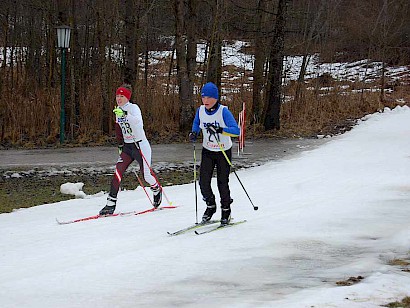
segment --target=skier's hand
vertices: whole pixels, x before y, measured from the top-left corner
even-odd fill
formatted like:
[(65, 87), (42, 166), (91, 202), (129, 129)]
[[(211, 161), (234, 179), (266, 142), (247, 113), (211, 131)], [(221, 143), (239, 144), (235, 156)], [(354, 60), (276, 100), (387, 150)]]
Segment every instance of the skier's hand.
[(194, 143), (195, 141), (196, 143), (197, 137), (197, 133), (195, 132), (191, 132), (189, 135), (189, 141)]
[(119, 155), (121, 155), (123, 150), (123, 145), (118, 145), (118, 151)]
[(217, 127), (213, 124), (210, 124), (207, 128), (208, 132), (211, 134), (219, 134), (223, 132), (223, 129), (221, 127)]
[(121, 117), (120, 118), (125, 116), (126, 114), (127, 116), (127, 111), (125, 111), (119, 107), (117, 105), (117, 107), (113, 109), (113, 111), (117, 117)]

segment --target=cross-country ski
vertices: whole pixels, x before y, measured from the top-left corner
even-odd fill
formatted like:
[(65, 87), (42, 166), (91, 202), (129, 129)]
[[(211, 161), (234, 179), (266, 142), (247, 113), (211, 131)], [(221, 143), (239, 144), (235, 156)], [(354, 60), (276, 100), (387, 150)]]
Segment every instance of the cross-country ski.
[(241, 220), (243, 221), (231, 222), (227, 223), (229, 224), (221, 224), (217, 226), (213, 226), (208, 229), (204, 230), (195, 230), (194, 233), (198, 235), (200, 235), (204, 234), (209, 233), (227, 228), (241, 224), (247, 221), (245, 220)]
[(155, 208), (151, 208), (146, 210), (140, 211), (136, 211), (124, 212), (114, 213), (110, 215), (95, 215), (81, 218), (72, 220), (62, 221), (56, 218), (57, 223), (61, 225), (70, 224), (80, 222), (105, 218), (115, 217), (120, 216), (139, 215), (148, 213), (161, 210), (168, 209), (173, 209), (177, 207), (178, 206), (161, 206), (163, 207)]
[(167, 232), (168, 235), (173, 236), (179, 235), (195, 229), (203, 227), (209, 225), (219, 223), (221, 222), (217, 220), (209, 220), (211, 221), (202, 222), (195, 224), (179, 230), (172, 232)]

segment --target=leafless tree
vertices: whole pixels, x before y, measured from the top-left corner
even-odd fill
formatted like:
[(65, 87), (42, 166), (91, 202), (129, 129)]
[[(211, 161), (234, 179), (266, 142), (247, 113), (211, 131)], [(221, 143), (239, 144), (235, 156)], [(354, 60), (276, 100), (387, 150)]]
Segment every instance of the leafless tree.
[[(245, 0), (83, 0), (29, 0), (25, 1), (3, 0), (0, 6), (0, 143), (21, 144), (28, 142), (58, 143), (61, 71), (61, 53), (56, 47), (56, 25), (65, 24), (72, 26), (71, 44), (67, 54), (66, 105), (66, 135), (78, 142), (91, 142), (96, 139), (107, 140), (113, 136), (113, 93), (118, 84), (126, 80), (132, 84), (134, 96), (142, 106), (146, 119), (152, 120), (152, 133), (170, 128), (184, 132), (191, 126), (195, 102), (199, 101), (195, 96), (194, 88), (201, 86), (205, 80), (214, 82), (219, 86), (228, 84), (222, 75), (222, 43), (228, 40), (244, 40), (253, 44), (246, 51), (254, 54), (253, 88), (239, 87), (253, 102), (250, 117), (257, 123), (263, 123), (265, 129), (280, 129), (283, 56), (303, 55), (304, 60), (296, 89), (294, 106), (304, 101), (305, 69), (311, 54), (319, 53), (322, 61), (343, 61), (365, 59), (377, 60), (383, 63), (380, 73), (380, 103), (385, 99), (384, 89), (389, 86), (384, 74), (386, 65), (407, 65), (410, 61), (410, 2), (406, 0), (373, 0), (363, 1), (341, 0), (258, 0), (253, 2)], [(152, 50), (173, 50), (177, 56), (177, 71), (175, 75), (173, 60), (164, 65), (168, 73), (166, 82), (160, 63), (156, 68), (150, 64)], [(199, 41), (207, 46), (205, 62), (197, 67), (196, 60), (196, 45)], [(164, 111), (164, 103), (175, 99), (178, 94), (178, 108), (174, 106)], [(204, 78), (196, 77), (197, 70)], [(302, 112), (294, 108), (295, 115)], [(164, 112), (154, 117), (155, 112)]]
[(195, 12), (196, 6), (196, 0), (175, 0), (176, 31), (175, 40), (175, 45), (177, 60), (177, 65), (178, 77), (180, 114), (179, 121), (179, 127), (181, 131), (186, 131), (190, 129), (194, 113), (193, 87), (194, 83), (196, 56)]
[(268, 87), (268, 93), (265, 108), (264, 126), (265, 130), (280, 129), (280, 112), (281, 104), (282, 82), (282, 72), (284, 56), (284, 47), (285, 25), (287, 10), (287, 4), (288, 0), (279, 0), (274, 31), (273, 41), (273, 45), (270, 53), (269, 62)]
[(263, 96), (262, 92), (264, 87), (264, 67), (267, 59), (266, 54), (266, 30), (264, 24), (266, 24), (268, 14), (266, 14), (267, 4), (267, 0), (259, 0), (257, 3), (257, 17), (255, 25), (254, 40), (255, 49), (254, 56), (253, 84), (252, 117), (251, 123), (259, 123), (261, 118), (262, 112), (262, 104)]
[(222, 17), (224, 4), (224, 0), (211, 0), (212, 5), (211, 8), (211, 16), (212, 22), (210, 31), (208, 32), (210, 36), (209, 41), (209, 51), (207, 61), (207, 81), (215, 83), (220, 89), (221, 83), (222, 61)]

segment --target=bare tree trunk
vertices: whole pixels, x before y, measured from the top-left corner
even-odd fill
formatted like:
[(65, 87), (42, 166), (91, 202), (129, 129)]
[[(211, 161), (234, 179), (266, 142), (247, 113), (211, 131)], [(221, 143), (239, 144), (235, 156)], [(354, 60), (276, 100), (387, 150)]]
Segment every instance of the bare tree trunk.
[(181, 109), (180, 118), (180, 127), (182, 131), (189, 130), (191, 129), (192, 123), (194, 116), (195, 106), (194, 93), (194, 82), (196, 74), (196, 57), (197, 53), (196, 34), (196, 4), (197, 0), (189, 0), (187, 4), (188, 6), (188, 10), (186, 20), (187, 42), (187, 60), (188, 86), (187, 84), (188, 90), (187, 105), (185, 105), (185, 108)]
[[(387, 38), (388, 32), (387, 34), (388, 12), (388, 1), (384, 0), (382, 9), (383, 15), (382, 28), (381, 49), (381, 61), (382, 59), (381, 77), (380, 102), (383, 103), (385, 102), (385, 90), (386, 84), (385, 73), (386, 69), (385, 66), (386, 56)], [(383, 109), (381, 107), (381, 105), (379, 109)]]
[(277, 16), (274, 32), (274, 40), (270, 55), (269, 67), (268, 90), (269, 95), (267, 99), (266, 110), (264, 121), (264, 126), (265, 130), (280, 129), (280, 113), (281, 103), (282, 81), (282, 75), (284, 52), (285, 18), (286, 20), (287, 6), (288, 0), (279, 0)]
[(96, 11), (97, 17), (97, 33), (98, 55), (98, 66), (100, 69), (100, 77), (102, 100), (102, 109), (101, 126), (103, 133), (108, 135), (110, 132), (110, 119), (111, 109), (109, 95), (110, 91), (108, 83), (108, 76), (106, 59), (105, 50), (105, 46), (112, 46), (106, 39), (104, 26), (105, 24), (105, 20), (103, 12), (103, 7)]
[[(136, 54), (135, 67), (134, 65), (135, 72), (133, 88), (136, 89), (140, 74), (139, 61), (139, 53), (141, 52), (141, 48), (138, 39), (137, 38), (135, 44), (136, 42), (135, 50)], [(141, 20), (140, 11), (142, 10), (140, 1), (138, 1), (137, 11), (136, 18), (136, 23), (134, 36), (138, 38), (142, 36), (141, 24)]]
[(134, 86), (136, 73), (135, 71), (136, 63), (136, 35), (135, 37), (136, 29), (136, 25), (135, 14), (133, 13), (135, 10), (134, 0), (125, 0), (125, 9), (124, 13), (125, 27), (125, 64), (124, 81)]
[(144, 84), (146, 89), (148, 88), (148, 84), (149, 66), (149, 23), (147, 23), (147, 26), (145, 38), (145, 45), (144, 64)]
[(210, 43), (208, 59), (207, 74), (207, 81), (215, 83), (220, 89), (221, 83), (222, 61), (222, 50), (221, 17), (223, 5), (224, 0), (214, 0), (214, 8), (216, 8), (213, 13), (213, 24)]
[[(75, 139), (79, 130), (80, 126), (80, 103), (82, 95), (80, 91), (85, 90), (84, 87), (81, 87), (82, 82), (81, 81), (81, 70), (85, 68), (81, 64), (81, 50), (79, 40), (79, 34), (77, 29), (76, 10), (76, 0), (71, 0), (72, 22), (72, 31), (71, 38), (74, 42), (71, 49), (71, 54), (68, 54), (71, 59), (70, 64), (70, 71), (69, 69), (71, 79), (70, 86), (70, 111), (67, 117), (70, 119), (70, 125), (69, 129), (71, 133), (71, 138)], [(89, 31), (89, 28), (86, 29)]]
[(172, 52), (170, 57), (170, 61), (168, 73), (167, 85), (166, 90), (166, 94), (169, 95), (169, 91), (171, 82), (171, 78), (173, 69), (174, 62), (173, 62), (175, 54), (175, 42), (174, 45), (172, 49)]
[(184, 0), (175, 0), (176, 31), (175, 46), (177, 58), (178, 83), (179, 87), (180, 112), (179, 125), (180, 131), (186, 131), (191, 128), (194, 110), (193, 105), (193, 81), (195, 65), (191, 62), (195, 61), (196, 55), (196, 47), (192, 46), (196, 44), (194, 33), (194, 23), (193, 23), (195, 4), (194, 0), (188, 0), (187, 4)]
[(204, 61), (201, 65), (202, 75), (201, 73), (200, 83), (202, 84), (206, 83), (204, 81), (206, 78), (206, 71), (208, 64), (208, 57), (209, 51), (208, 53), (209, 47), (209, 43), (207, 40), (204, 52)]
[[(11, 109), (7, 105), (7, 98), (5, 94), (7, 92), (3, 88), (4, 82), (7, 86), (6, 71), (7, 73), (7, 56), (6, 58), (7, 53), (9, 32), (9, 26), (6, 24), (4, 24), (3, 29), (3, 33), (4, 35), (2, 39), (0, 36), (0, 43), (3, 47), (2, 52), (3, 52), (2, 57), (2, 61), (0, 61), (0, 93), (2, 94), (0, 98), (0, 117), (1, 129), (0, 142), (3, 143), (5, 136), (6, 127), (9, 125), (9, 116), (7, 116), (7, 110)], [(4, 11), (3, 12), (4, 16), (4, 20), (9, 20), (9, 8), (4, 7)]]
[(150, 117), (154, 116), (153, 115), (153, 107), (151, 102), (150, 101), (150, 97), (152, 97), (152, 95), (150, 95), (151, 90), (148, 86), (149, 78), (149, 31), (150, 31), (149, 27), (149, 23), (147, 20), (146, 25), (145, 42), (144, 63), (144, 92), (143, 90), (144, 96), (143, 100), (147, 103), (145, 107)]
[[(292, 111), (297, 110), (303, 98), (302, 95), (303, 93), (302, 88), (304, 85), (304, 80), (306, 72), (307, 66), (310, 60), (310, 56), (309, 53), (314, 40), (315, 33), (320, 33), (319, 28), (320, 24), (324, 22), (323, 14), (326, 6), (329, 0), (321, 0), (318, 8), (314, 7), (311, 9), (310, 3), (307, 4), (306, 13), (307, 18), (306, 18), (303, 36), (304, 44), (304, 51), (301, 68), (298, 77), (296, 85), (295, 97), (292, 103)], [(310, 23), (310, 16), (314, 16), (313, 20)], [(314, 12), (314, 14), (311, 13)]]
[[(176, 52), (177, 72), (179, 91), (179, 102), (181, 112), (184, 108), (184, 106), (187, 102), (186, 101), (189, 96), (188, 91), (188, 76), (186, 58), (186, 44), (184, 32), (185, 24), (184, 25), (185, 15), (185, 9), (184, 0), (175, 0), (175, 7), (176, 27), (175, 46)], [(182, 130), (183, 116), (181, 113), (179, 124)]]
[(310, 55), (308, 55), (306, 51), (304, 55), (303, 54), (302, 62), (300, 70), (296, 84), (295, 96), (293, 101), (291, 102), (291, 106), (290, 117), (297, 110), (301, 103), (303, 99), (303, 94), (302, 87), (304, 84), (304, 79), (309, 61), (310, 61)]
[(253, 91), (252, 114), (253, 116), (251, 120), (251, 124), (259, 123), (261, 115), (262, 93), (263, 85), (264, 81), (263, 74), (264, 65), (266, 58), (264, 49), (265, 47), (264, 32), (263, 34), (262, 22), (264, 19), (264, 13), (263, 13), (266, 9), (266, 0), (258, 0), (258, 10), (257, 19), (258, 21), (255, 28), (255, 55), (253, 77)]

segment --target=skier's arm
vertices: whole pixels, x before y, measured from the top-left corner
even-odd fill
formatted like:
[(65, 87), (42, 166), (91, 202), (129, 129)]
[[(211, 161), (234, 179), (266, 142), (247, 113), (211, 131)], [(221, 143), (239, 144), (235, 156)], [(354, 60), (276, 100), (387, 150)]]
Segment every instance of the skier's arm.
[(200, 126), (199, 109), (199, 107), (196, 112), (196, 113), (193, 123), (192, 128), (192, 132), (195, 132), (197, 136), (198, 135), (199, 135), (200, 130), (201, 132)]
[(240, 135), (240, 129), (234, 117), (228, 108), (224, 108), (223, 111), (222, 115), (226, 126), (223, 130), (222, 134), (225, 135), (231, 136), (232, 137), (236, 137)]

